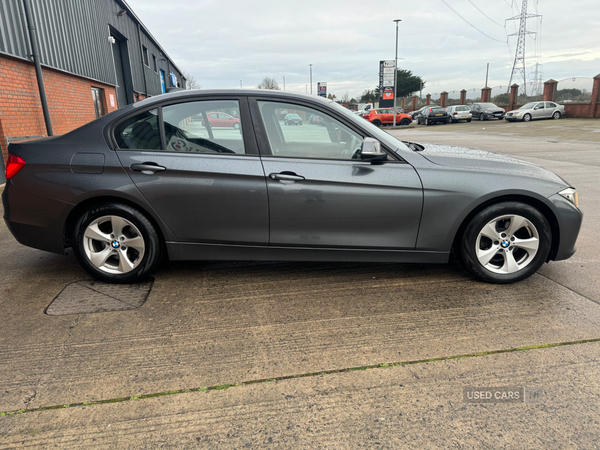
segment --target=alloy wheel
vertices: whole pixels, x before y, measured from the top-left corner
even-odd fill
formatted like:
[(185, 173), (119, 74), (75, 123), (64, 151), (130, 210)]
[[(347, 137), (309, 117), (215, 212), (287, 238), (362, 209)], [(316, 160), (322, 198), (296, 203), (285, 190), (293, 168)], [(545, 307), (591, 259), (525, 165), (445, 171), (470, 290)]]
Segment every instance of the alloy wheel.
[(540, 239), (538, 231), (531, 221), (520, 215), (505, 215), (496, 218), (486, 224), (478, 234), (475, 244), (475, 253), (479, 263), (489, 271), (499, 274), (511, 274), (519, 271), (531, 263), (536, 255), (540, 244)]
[(86, 228), (83, 234), (83, 248), (88, 259), (100, 271), (111, 274), (124, 274), (132, 271), (139, 265), (144, 256), (146, 247), (143, 236), (137, 227), (130, 221), (118, 216), (111, 215), (98, 218), (91, 222)]

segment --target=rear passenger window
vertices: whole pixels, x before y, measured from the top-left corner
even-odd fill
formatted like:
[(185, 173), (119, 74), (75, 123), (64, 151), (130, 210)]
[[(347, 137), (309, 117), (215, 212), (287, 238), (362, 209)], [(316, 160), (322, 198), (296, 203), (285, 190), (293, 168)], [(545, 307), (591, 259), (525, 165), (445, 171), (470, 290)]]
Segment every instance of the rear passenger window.
[(215, 153), (246, 154), (243, 139), (239, 103), (233, 100), (226, 101), (201, 101), (181, 103), (163, 107), (163, 121), (165, 129), (166, 150), (174, 152), (203, 153)]
[(143, 113), (126, 120), (118, 125), (115, 131), (115, 139), (119, 148), (124, 149), (137, 149), (158, 150), (162, 149), (161, 144), (157, 110), (155, 109)]

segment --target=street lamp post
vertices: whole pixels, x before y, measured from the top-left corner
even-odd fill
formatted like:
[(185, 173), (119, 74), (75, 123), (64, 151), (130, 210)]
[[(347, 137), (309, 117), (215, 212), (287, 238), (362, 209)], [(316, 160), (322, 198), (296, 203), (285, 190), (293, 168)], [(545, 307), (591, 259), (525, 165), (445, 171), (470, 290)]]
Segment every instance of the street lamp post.
[(285, 92), (285, 76), (283, 76), (283, 89)]
[(314, 64), (309, 64), (310, 70), (310, 94), (312, 95), (313, 91), (312, 93), (312, 65)]
[(396, 22), (396, 34), (395, 59), (394, 82), (394, 116), (393, 125), (395, 128), (396, 124), (397, 110), (396, 111), (397, 101), (397, 71), (398, 49), (398, 23), (402, 19), (396, 19), (392, 22)]

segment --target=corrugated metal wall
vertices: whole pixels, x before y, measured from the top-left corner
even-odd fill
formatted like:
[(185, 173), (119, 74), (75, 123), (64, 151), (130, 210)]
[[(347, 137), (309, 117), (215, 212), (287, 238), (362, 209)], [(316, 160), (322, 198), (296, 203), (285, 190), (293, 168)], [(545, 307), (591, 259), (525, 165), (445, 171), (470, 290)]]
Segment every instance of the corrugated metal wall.
[[(127, 39), (134, 88), (136, 92), (157, 95), (161, 93), (161, 89), (159, 75), (153, 71), (152, 54), (156, 56), (158, 64), (168, 76), (170, 71), (176, 74), (180, 87), (182, 83), (181, 74), (161, 51), (152, 39), (145, 33), (143, 27), (138, 33), (138, 23), (127, 14), (118, 18), (117, 13), (124, 8), (114, 0), (31, 0), (34, 19), (40, 44), (40, 58), (42, 64), (51, 67), (96, 80), (112, 85), (116, 84), (111, 44), (108, 39), (111, 26)], [(23, 11), (22, 0), (0, 0), (0, 52), (29, 60), (30, 49)], [(142, 60), (141, 43), (147, 47), (149, 52), (149, 67), (145, 67)]]

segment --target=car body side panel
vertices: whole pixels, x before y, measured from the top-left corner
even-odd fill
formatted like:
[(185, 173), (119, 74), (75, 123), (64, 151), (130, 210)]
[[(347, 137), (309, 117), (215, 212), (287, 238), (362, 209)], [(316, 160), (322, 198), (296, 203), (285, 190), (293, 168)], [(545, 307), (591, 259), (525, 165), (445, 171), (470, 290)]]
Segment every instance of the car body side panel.
[[(148, 201), (168, 225), (179, 241), (196, 242), (246, 243), (267, 245), (269, 228), (267, 191), (263, 169), (260, 159), (256, 156), (138, 151), (118, 151), (120, 158), (130, 177)], [(147, 173), (130, 170), (131, 164), (151, 162), (166, 168), (163, 172)]]
[(383, 164), (372, 164), (358, 160), (327, 160), (262, 157), (266, 175), (288, 172), (303, 176), (305, 180), (290, 182), (267, 178), (270, 210), (270, 245), (287, 245), (325, 247), (362, 247), (400, 249), (414, 249), (420, 220), (422, 203), (422, 188), (420, 180), (412, 166), (399, 162), (390, 162)]
[(544, 203), (549, 209), (554, 210), (553, 204), (548, 200), (549, 196), (556, 194), (560, 188), (556, 182), (539, 179), (532, 179), (517, 175), (491, 173), (486, 171), (478, 172), (456, 169), (439, 167), (417, 168), (423, 182), (424, 190), (423, 213), (416, 250), (426, 250), (449, 251), (453, 244), (454, 239), (461, 225), (467, 216), (481, 205), (493, 199), (512, 196), (520, 196), (533, 199)]

